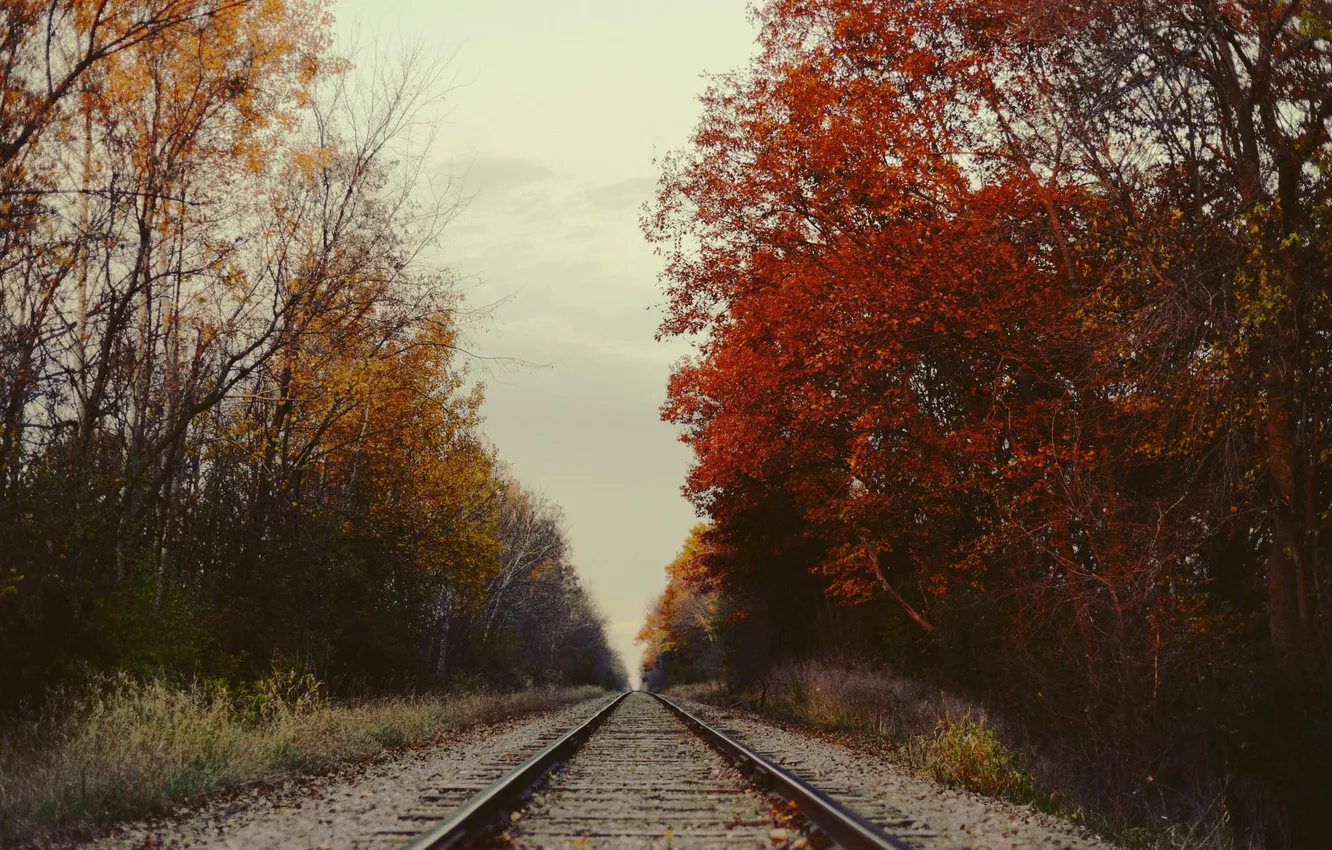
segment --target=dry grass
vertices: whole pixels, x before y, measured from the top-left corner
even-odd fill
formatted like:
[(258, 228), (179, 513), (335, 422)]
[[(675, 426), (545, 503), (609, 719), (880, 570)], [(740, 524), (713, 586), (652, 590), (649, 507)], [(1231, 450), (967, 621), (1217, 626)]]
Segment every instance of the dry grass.
[[(981, 707), (921, 681), (858, 665), (842, 666), (816, 661), (783, 665), (771, 671), (759, 685), (739, 697), (768, 714), (834, 731), (870, 733), (900, 744), (919, 738), (934, 735), (941, 721), (965, 718), (987, 721), (987, 715)], [(724, 700), (726, 691), (717, 684), (685, 686), (681, 691), (703, 701)]]
[(604, 692), (596, 688), (534, 689), (508, 694), (482, 693), (369, 700), (344, 705), (324, 698), (313, 680), (280, 674), (240, 694), (217, 685), (197, 683), (181, 689), (162, 682), (140, 683), (126, 677), (102, 680), (81, 694), (57, 697), (43, 717), (0, 734), (0, 848), (43, 835), (162, 812), (175, 802), (328, 769), (374, 757), (387, 749), (437, 743), (461, 728), (592, 698)]
[(1212, 805), (1199, 807), (1202, 813), (1193, 823), (1165, 825), (1158, 829), (1131, 828), (1114, 822), (1059, 791), (1071, 786), (1068, 769), (1058, 761), (1020, 746), (1023, 730), (1009, 725), (978, 704), (920, 681), (879, 669), (814, 661), (788, 664), (775, 668), (759, 684), (738, 693), (717, 682), (673, 688), (679, 695), (720, 706), (741, 705), (774, 718), (824, 730), (863, 736), (889, 748), (890, 756), (909, 771), (939, 779), (949, 785), (1024, 804), (1082, 822), (1119, 845), (1146, 850), (1221, 850), (1229, 846), (1225, 825), (1228, 814), (1218, 798)]
[[(738, 698), (765, 714), (826, 730), (867, 735), (892, 745), (897, 760), (913, 771), (932, 776), (957, 787), (1021, 803), (1031, 802), (1035, 795), (1033, 779), (1023, 765), (1021, 756), (1005, 744), (982, 707), (917, 680), (859, 666), (835, 666), (820, 662), (804, 662), (776, 667), (759, 685)], [(736, 697), (717, 684), (681, 687), (681, 693), (706, 702), (721, 703)]]

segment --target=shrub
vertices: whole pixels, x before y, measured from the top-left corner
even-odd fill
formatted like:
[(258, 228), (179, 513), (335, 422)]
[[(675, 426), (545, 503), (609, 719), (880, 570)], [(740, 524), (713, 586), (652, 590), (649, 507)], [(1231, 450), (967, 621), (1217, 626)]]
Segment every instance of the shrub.
[(1022, 768), (1016, 755), (1004, 746), (995, 731), (985, 721), (967, 717), (940, 723), (934, 738), (919, 738), (912, 749), (917, 755), (920, 769), (947, 784), (990, 796), (1022, 803), (1030, 802), (1035, 796), (1034, 782), (1030, 774)]

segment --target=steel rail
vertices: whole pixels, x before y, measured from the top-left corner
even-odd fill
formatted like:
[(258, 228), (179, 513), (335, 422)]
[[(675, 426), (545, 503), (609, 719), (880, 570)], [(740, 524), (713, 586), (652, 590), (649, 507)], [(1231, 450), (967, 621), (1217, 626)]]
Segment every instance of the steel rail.
[(629, 693), (625, 692), (616, 697), (594, 715), (535, 754), (470, 799), (446, 818), (403, 846), (401, 850), (443, 850), (463, 846), (494, 825), (502, 814), (512, 810), (541, 779), (558, 763), (566, 760), (578, 750)]
[(886, 832), (871, 822), (846, 808), (825, 794), (743, 744), (709, 725), (672, 700), (660, 694), (652, 694), (711, 745), (778, 795), (796, 803), (803, 815), (844, 850), (912, 850), (910, 845)]

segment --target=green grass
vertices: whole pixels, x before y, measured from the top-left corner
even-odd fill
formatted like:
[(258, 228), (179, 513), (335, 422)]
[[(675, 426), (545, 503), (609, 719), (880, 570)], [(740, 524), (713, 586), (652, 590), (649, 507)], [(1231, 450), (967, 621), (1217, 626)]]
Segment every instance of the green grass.
[(366, 760), (392, 749), (447, 743), (449, 734), (465, 727), (564, 705), (604, 693), (596, 688), (534, 689), (506, 694), (481, 693), (376, 699), (345, 703), (325, 699), (315, 681), (282, 674), (242, 692), (200, 681), (181, 688), (161, 681), (139, 682), (127, 677), (104, 678), (81, 693), (58, 696), (41, 718), (0, 732), (0, 847), (79, 829), (169, 811), (174, 804), (263, 782), (273, 782)]
[(919, 770), (951, 786), (1018, 803), (1031, 803), (1037, 798), (1033, 778), (1022, 766), (1019, 756), (1005, 747), (994, 730), (983, 720), (977, 721), (968, 717), (942, 723), (936, 736), (918, 738), (910, 749)]

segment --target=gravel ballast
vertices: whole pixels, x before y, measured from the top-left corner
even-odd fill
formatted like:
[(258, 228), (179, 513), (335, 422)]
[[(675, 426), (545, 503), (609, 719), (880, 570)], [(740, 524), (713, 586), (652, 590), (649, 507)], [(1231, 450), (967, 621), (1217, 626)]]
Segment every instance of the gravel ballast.
[(780, 823), (775, 819), (773, 802), (754, 788), (734, 767), (650, 695), (632, 693), (575, 756), (553, 772), (511, 826), (505, 839), (516, 850), (550, 850), (586, 847), (641, 848), (657, 850), (721, 850), (725, 848), (772, 846), (771, 836)]
[(697, 701), (676, 698), (679, 702), (707, 723), (731, 735), (910, 844), (923, 850), (1109, 850), (1113, 847), (1085, 828), (1026, 806), (1022, 806), (947, 787), (941, 783), (907, 774), (886, 759), (853, 751), (847, 747), (781, 728), (744, 712), (720, 709)]

